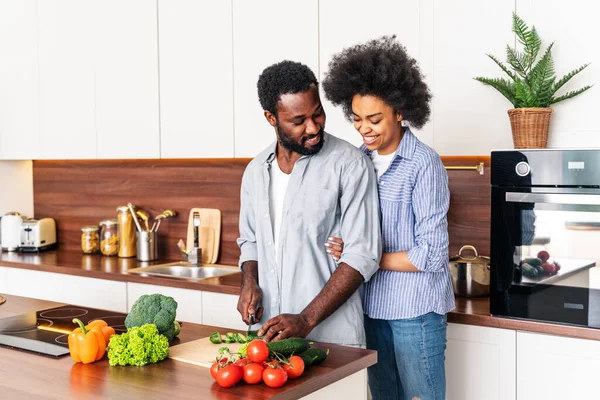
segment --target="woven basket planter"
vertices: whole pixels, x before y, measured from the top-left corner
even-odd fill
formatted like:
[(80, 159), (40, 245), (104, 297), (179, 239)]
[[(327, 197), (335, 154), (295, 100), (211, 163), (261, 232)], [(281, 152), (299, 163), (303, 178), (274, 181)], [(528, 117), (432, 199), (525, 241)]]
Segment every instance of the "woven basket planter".
[(546, 148), (547, 144), (550, 119), (553, 110), (550, 108), (518, 108), (508, 110), (508, 114), (510, 119), (514, 145), (515, 149), (536, 148)]

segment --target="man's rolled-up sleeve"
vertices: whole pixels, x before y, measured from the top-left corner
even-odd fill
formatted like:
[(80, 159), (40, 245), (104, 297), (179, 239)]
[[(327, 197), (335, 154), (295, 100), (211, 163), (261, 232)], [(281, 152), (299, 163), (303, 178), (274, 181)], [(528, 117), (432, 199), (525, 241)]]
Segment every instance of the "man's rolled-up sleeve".
[(344, 241), (344, 249), (339, 262), (344, 263), (361, 273), (366, 283), (378, 269), (382, 248), (379, 203), (377, 189), (377, 182), (374, 170), (369, 160), (364, 156), (357, 159), (343, 174), (341, 179), (342, 185), (342, 192), (340, 200), (341, 214), (341, 236)]
[(239, 263), (240, 269), (245, 261), (258, 261), (258, 256), (255, 229), (255, 216), (254, 191), (251, 189), (255, 186), (252, 181), (252, 173), (249, 171), (250, 167), (246, 167), (242, 180), (240, 199), (240, 206), (239, 225), (240, 237), (236, 240), (241, 252)]
[(447, 174), (441, 161), (438, 157), (430, 160), (420, 173), (413, 189), (412, 202), (415, 219), (414, 231), (416, 246), (408, 250), (408, 259), (416, 268), (423, 272), (439, 272), (448, 267), (448, 248), (449, 242), (447, 216), (450, 195), (449, 191)]

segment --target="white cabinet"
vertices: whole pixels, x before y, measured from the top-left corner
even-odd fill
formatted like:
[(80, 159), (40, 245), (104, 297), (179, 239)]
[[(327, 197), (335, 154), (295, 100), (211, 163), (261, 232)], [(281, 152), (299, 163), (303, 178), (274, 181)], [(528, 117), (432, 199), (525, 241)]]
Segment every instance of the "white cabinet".
[(38, 65), (36, 20), (37, 6), (37, 0), (2, 0), (0, 6), (0, 159), (32, 159), (38, 138), (38, 125), (39, 121), (38, 102)]
[(113, 281), (48, 272), (6, 267), (0, 267), (0, 293), (9, 294), (70, 304), (123, 312), (127, 311), (126, 282)]
[(486, 54), (492, 54), (504, 61), (507, 44), (514, 45), (515, 39), (511, 31), (511, 16), (515, 8), (515, 2), (511, 0), (484, 2), (476, 0), (458, 0), (450, 2), (436, 1), (434, 7), (433, 25), (434, 45), (433, 52), (434, 56), (433, 79), (435, 83), (433, 94), (433, 102), (434, 147), (442, 155), (489, 154), (491, 149), (513, 147), (509, 120), (506, 111), (513, 105), (494, 89), (472, 79), (477, 76), (492, 77), (502, 77), (504, 73), (500, 69)]
[(76, 0), (46, 1), (38, 1), (38, 37), (37, 46), (39, 61), (39, 123), (40, 129), (35, 158), (51, 159), (96, 158), (95, 105), (94, 95), (95, 87), (93, 37), (94, 9), (91, 2)]
[[(241, 316), (237, 310), (237, 304), (239, 296), (233, 295), (210, 292), (202, 292), (202, 324), (227, 328), (231, 329), (246, 330), (248, 327), (242, 320)], [(257, 329), (259, 325), (255, 325), (253, 329)]]
[(95, 114), (97, 158), (160, 158), (158, 79), (157, 8), (156, 1), (138, 0), (104, 0), (92, 3), (92, 18), (88, 22), (93, 28), (93, 39), (94, 74)]
[(265, 119), (262, 108), (259, 104), (256, 85), (260, 74), (267, 66), (287, 59), (303, 63), (312, 69), (316, 76), (319, 76), (318, 0), (306, 0), (298, 2), (275, 0), (261, 0), (255, 1), (233, 0), (233, 37), (234, 85), (235, 157), (254, 157), (262, 150), (276, 139), (275, 132)]
[[(417, 60), (428, 84), (432, 88), (431, 64), (432, 58), (431, 28), (430, 24), (433, 4), (433, 0), (378, 0), (370, 1), (367, 6), (364, 0), (346, 0), (342, 8), (337, 0), (320, 0), (319, 5), (319, 45), (320, 81), (324, 78), (333, 55), (348, 47), (387, 35), (395, 34), (411, 56)], [(335, 107), (322, 96), (327, 116), (326, 128), (328, 132), (359, 146), (362, 142), (360, 136), (351, 123), (344, 118), (341, 108)], [(428, 124), (421, 130), (415, 132), (421, 140), (429, 144), (433, 143), (433, 124)], [(376, 23), (366, 22), (369, 15), (377, 14)], [(368, 11), (363, 8), (368, 7)]]
[(600, 341), (596, 341), (522, 332), (517, 332), (517, 400), (540, 400), (591, 399), (599, 397), (597, 379), (600, 372)]
[(231, 1), (202, 2), (191, 0), (158, 0), (158, 39), (160, 51), (160, 102), (161, 158), (203, 158), (234, 157), (233, 130), (233, 72), (232, 9)]
[(177, 313), (177, 319), (181, 321), (195, 323), (199, 324), (202, 323), (202, 292), (196, 290), (184, 289), (162, 286), (135, 283), (129, 282), (127, 285), (127, 311), (130, 311), (136, 300), (143, 295), (159, 293), (168, 296), (173, 297), (178, 304)]
[(516, 331), (501, 329), (449, 323), (447, 331), (446, 369), (447, 400), (515, 400), (516, 390)]

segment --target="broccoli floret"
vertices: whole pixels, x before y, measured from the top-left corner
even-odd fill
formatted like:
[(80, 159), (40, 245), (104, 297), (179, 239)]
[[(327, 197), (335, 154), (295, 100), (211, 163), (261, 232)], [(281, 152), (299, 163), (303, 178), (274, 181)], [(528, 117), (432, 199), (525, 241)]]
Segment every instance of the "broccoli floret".
[(166, 336), (169, 342), (173, 339), (175, 332), (175, 327), (174, 323), (176, 316), (177, 302), (171, 297), (160, 294), (154, 294), (150, 295), (143, 295), (134, 303), (130, 312), (125, 319), (126, 328), (139, 327), (145, 324), (154, 324), (160, 334)]
[(167, 357), (169, 345), (167, 338), (159, 333), (155, 325), (151, 324), (146, 324), (139, 327), (135, 327), (128, 329), (126, 333), (112, 335), (109, 344), (108, 358), (110, 366), (121, 365), (130, 365), (141, 366), (163, 360)]

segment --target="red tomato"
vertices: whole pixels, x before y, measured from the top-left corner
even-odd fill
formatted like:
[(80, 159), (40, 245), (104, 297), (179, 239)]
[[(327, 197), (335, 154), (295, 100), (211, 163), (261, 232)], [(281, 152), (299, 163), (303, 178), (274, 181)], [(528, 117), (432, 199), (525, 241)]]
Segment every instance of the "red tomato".
[(212, 365), (210, 369), (210, 372), (213, 378), (216, 379), (217, 374), (219, 367), (219, 361), (215, 361)]
[(225, 388), (230, 387), (234, 385), (241, 380), (243, 372), (241, 367), (237, 365), (233, 364), (229, 364), (222, 368), (217, 371), (215, 379), (220, 386)]
[(210, 370), (211, 375), (216, 379), (216, 374), (219, 369), (219, 364), (223, 365), (227, 362), (227, 358), (225, 357), (223, 358), (214, 362), (211, 367)]
[(246, 383), (251, 384), (256, 384), (262, 382), (263, 378), (263, 374), (264, 368), (261, 364), (254, 363), (250, 363), (243, 366), (243, 379)]
[(235, 364), (241, 367), (243, 367), (248, 364), (252, 363), (252, 361), (248, 358), (242, 358), (235, 362)]
[(269, 355), (269, 349), (265, 341), (258, 339), (251, 341), (248, 345), (247, 350), (247, 356), (252, 362), (257, 363), (261, 363), (267, 360)]
[(303, 374), (305, 366), (303, 361), (301, 357), (297, 356), (292, 356), (289, 360), (289, 364), (284, 364), (283, 368), (286, 372), (289, 378), (293, 379), (297, 378)]
[(288, 378), (287, 374), (284, 369), (280, 368), (271, 368), (269, 367), (264, 369), (263, 376), (263, 380), (266, 385), (273, 388), (277, 388), (282, 386), (286, 383)]

